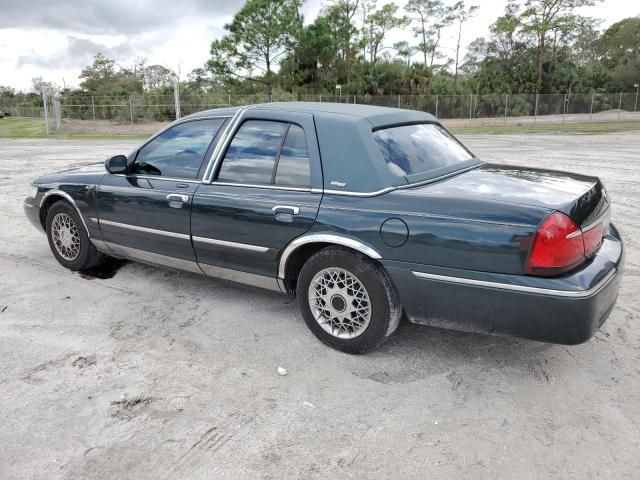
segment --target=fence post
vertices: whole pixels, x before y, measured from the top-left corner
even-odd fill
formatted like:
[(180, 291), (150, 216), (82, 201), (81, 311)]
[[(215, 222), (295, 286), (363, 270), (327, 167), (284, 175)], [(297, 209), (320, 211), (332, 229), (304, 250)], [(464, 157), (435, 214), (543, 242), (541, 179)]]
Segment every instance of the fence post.
[(536, 93), (535, 99), (534, 114), (534, 124), (537, 123), (537, 116), (539, 97), (539, 93)]
[(322, 103), (322, 94), (319, 94), (319, 102)]
[(133, 122), (134, 124), (133, 115), (133, 110), (131, 96), (129, 96), (130, 117), (131, 124), (132, 129), (133, 131)]
[(590, 113), (590, 122), (592, 122), (592, 118), (594, 102), (594, 93), (592, 92), (591, 100)]
[(401, 108), (401, 99), (399, 94), (397, 97), (397, 108)]
[(356, 100), (356, 96), (354, 93), (354, 102), (352, 103), (356, 104), (357, 103)]
[(435, 107), (435, 117), (438, 118), (439, 99), (439, 98), (438, 94), (436, 94)]
[(621, 114), (622, 95), (622, 93), (621, 92), (619, 95), (618, 118), (618, 120), (620, 120)]
[(472, 115), (473, 101), (473, 94), (470, 94), (470, 98), (469, 105), (470, 103), (469, 114), (469, 126), (471, 126)]
[(49, 133), (48, 110), (47, 102), (47, 98), (46, 91), (43, 89), (42, 93), (44, 109), (45, 125), (45, 131), (48, 136)]
[(228, 105), (231, 106), (231, 96), (232, 95), (228, 94)]
[(181, 117), (181, 110), (180, 99), (179, 84), (177, 80), (174, 84), (174, 104), (176, 120), (179, 120)]
[(92, 112), (94, 124), (94, 130), (97, 134), (97, 127), (96, 112), (95, 107), (94, 96), (91, 97), (92, 101)]
[(565, 124), (565, 119), (567, 103), (567, 94), (564, 94), (563, 104), (563, 108), (562, 123)]
[(506, 94), (505, 103), (504, 122), (505, 126), (507, 122), (508, 109), (509, 107), (509, 94)]
[(269, 94), (269, 103), (272, 103), (273, 101), (273, 95), (271, 94)]

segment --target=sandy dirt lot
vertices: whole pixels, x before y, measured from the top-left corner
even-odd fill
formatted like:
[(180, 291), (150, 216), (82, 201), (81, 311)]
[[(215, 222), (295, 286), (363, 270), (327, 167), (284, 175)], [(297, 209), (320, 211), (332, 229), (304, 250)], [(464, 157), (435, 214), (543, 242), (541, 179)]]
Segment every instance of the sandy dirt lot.
[[(134, 143), (87, 141), (0, 140), (0, 479), (61, 479), (362, 478), (469, 479), (637, 478), (640, 467), (640, 207), (640, 132), (594, 136), (470, 136), (463, 139), (480, 156), (491, 161), (557, 168), (601, 176), (614, 201), (613, 217), (627, 244), (627, 268), (617, 306), (600, 332), (585, 345), (566, 347), (403, 324), (385, 346), (367, 356), (348, 356), (325, 347), (306, 329), (294, 300), (281, 295), (127, 262), (112, 279), (86, 279), (57, 265), (43, 236), (26, 221), (21, 207), (32, 177), (130, 151)], [(278, 376), (278, 365), (288, 369), (288, 376)]]

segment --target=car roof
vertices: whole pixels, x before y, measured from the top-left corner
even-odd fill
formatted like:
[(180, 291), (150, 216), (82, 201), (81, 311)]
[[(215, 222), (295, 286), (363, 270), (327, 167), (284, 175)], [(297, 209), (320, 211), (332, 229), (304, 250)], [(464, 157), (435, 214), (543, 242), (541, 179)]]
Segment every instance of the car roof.
[(216, 115), (232, 115), (241, 108), (248, 108), (257, 110), (290, 111), (318, 114), (325, 116), (341, 116), (343, 120), (348, 120), (350, 116), (353, 121), (369, 120), (373, 126), (378, 126), (417, 121), (437, 122), (436, 118), (429, 113), (403, 109), (357, 104), (320, 102), (275, 102), (251, 105), (244, 107), (227, 107), (207, 110), (195, 113), (184, 118), (191, 118), (208, 117)]
[(335, 185), (341, 185), (350, 192), (357, 194), (382, 191), (387, 188), (407, 184), (406, 178), (391, 173), (372, 134), (374, 130), (417, 123), (441, 123), (429, 113), (406, 109), (402, 109), (355, 104), (315, 102), (277, 102), (237, 107), (228, 107), (198, 112), (184, 119), (195, 119), (216, 116), (232, 116), (242, 108), (248, 108), (246, 115), (248, 119), (252, 113), (260, 113), (260, 118), (268, 118), (270, 111), (278, 118), (291, 117), (291, 121), (303, 114), (312, 114), (322, 162), (324, 189), (335, 190)]

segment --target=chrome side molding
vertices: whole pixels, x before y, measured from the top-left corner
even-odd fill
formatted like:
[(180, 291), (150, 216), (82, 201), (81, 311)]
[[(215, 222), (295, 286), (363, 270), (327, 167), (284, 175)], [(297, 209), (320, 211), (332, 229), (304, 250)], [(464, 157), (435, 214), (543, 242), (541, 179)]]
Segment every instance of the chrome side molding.
[(227, 241), (215, 239), (204, 237), (193, 236), (192, 238), (194, 242), (238, 249), (242, 250), (253, 251), (261, 253), (267, 252), (269, 249), (269, 247), (260, 246)]
[(460, 284), (477, 287), (483, 287), (527, 293), (569, 298), (583, 298), (591, 296), (597, 293), (605, 287), (614, 277), (618, 270), (613, 269), (599, 282), (592, 288), (585, 290), (561, 290), (503, 283), (471, 279), (441, 275), (413, 271), (412, 274), (418, 278), (443, 282)]
[(106, 252), (119, 257), (129, 259), (152, 265), (202, 274), (203, 272), (196, 262), (137, 249), (109, 242), (101, 241), (99, 249), (106, 247), (110, 251)]
[(205, 275), (214, 278), (219, 278), (241, 284), (253, 286), (278, 292), (282, 291), (276, 278), (230, 269), (222, 267), (205, 264), (200, 264), (200, 266)]
[(190, 240), (190, 235), (145, 227), (138, 226), (134, 225), (117, 222), (101, 219), (99, 219), (99, 223), (101, 226), (106, 225), (118, 228), (142, 232), (157, 235), (183, 239)]
[(282, 291), (279, 283), (276, 278), (205, 264), (199, 264), (193, 261), (167, 256), (137, 249), (99, 240), (93, 242), (99, 250), (107, 254), (136, 261), (154, 266), (186, 271), (199, 274), (214, 278), (218, 278), (242, 284), (253, 286), (278, 292)]

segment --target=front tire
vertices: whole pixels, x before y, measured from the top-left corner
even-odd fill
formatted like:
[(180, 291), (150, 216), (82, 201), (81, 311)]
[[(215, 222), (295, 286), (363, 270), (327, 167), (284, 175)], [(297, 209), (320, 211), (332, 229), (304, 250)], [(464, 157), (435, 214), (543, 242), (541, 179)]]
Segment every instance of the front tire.
[(361, 254), (342, 247), (330, 247), (321, 250), (311, 256), (303, 266), (298, 277), (297, 290), (298, 302), (306, 324), (309, 328), (320, 340), (334, 348), (347, 353), (357, 354), (373, 350), (386, 340), (398, 326), (402, 311), (397, 293), (391, 281), (382, 267)]
[(46, 225), (46, 232), (50, 248), (57, 261), (63, 266), (73, 271), (85, 270), (104, 263), (106, 256), (98, 251), (91, 242), (87, 232), (76, 210), (67, 201), (61, 200), (52, 205), (47, 212)]

